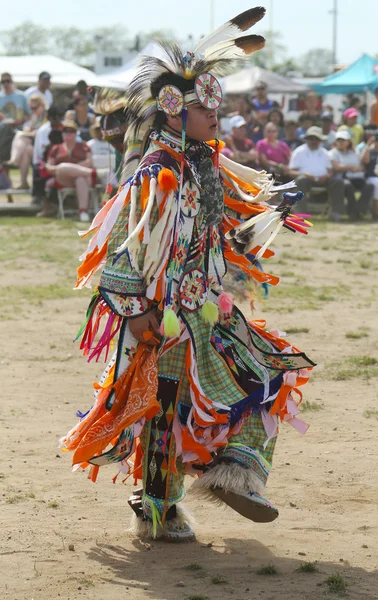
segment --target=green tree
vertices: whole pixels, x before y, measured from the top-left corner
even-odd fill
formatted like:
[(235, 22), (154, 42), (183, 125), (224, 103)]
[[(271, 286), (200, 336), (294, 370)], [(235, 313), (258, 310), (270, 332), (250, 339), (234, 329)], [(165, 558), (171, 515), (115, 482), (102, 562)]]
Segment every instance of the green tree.
[(305, 76), (324, 76), (328, 75), (332, 72), (333, 62), (333, 54), (331, 50), (322, 48), (314, 48), (305, 53), (298, 62), (299, 62), (302, 71)]
[(267, 69), (273, 69), (275, 65), (282, 63), (286, 59), (287, 47), (282, 42), (282, 35), (280, 32), (268, 30), (263, 33), (266, 40), (266, 46), (261, 50), (251, 55), (250, 62), (255, 65)]
[(88, 31), (80, 29), (76, 27), (56, 27), (51, 29), (50, 34), (50, 53), (56, 56), (72, 61), (79, 61), (95, 51), (95, 46), (93, 37)]
[(16, 56), (23, 55), (27, 55), (44, 54), (48, 52), (49, 46), (49, 35), (47, 29), (42, 26), (35, 24), (31, 21), (24, 21), (24, 22), (10, 30), (1, 32), (1, 41), (6, 55), (12, 55)]

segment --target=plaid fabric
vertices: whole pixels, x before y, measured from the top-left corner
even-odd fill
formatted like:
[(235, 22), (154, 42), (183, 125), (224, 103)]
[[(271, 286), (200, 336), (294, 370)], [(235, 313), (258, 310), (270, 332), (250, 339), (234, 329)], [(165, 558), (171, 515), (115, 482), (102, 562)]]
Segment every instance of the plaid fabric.
[(241, 431), (230, 439), (230, 443), (237, 443), (242, 444), (250, 448), (258, 451), (259, 453), (269, 464), (271, 467), (276, 442), (276, 438), (272, 438), (267, 445), (266, 449), (262, 448), (267, 438), (262, 419), (261, 413), (254, 413), (245, 420)]

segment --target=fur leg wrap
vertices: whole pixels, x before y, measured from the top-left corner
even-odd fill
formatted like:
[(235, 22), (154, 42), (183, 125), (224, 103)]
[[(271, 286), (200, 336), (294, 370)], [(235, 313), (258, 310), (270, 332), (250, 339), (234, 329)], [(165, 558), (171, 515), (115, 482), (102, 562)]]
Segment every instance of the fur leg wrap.
[(249, 469), (236, 463), (228, 463), (222, 462), (215, 466), (198, 478), (192, 486), (191, 491), (197, 495), (211, 500), (221, 504), (223, 503), (211, 492), (215, 488), (220, 488), (227, 492), (256, 492), (260, 494), (264, 491), (265, 486), (256, 473)]
[[(161, 526), (158, 522), (156, 532), (156, 539), (169, 539), (172, 535), (172, 541), (187, 541), (184, 539), (173, 539), (174, 536), (174, 532), (188, 532), (187, 537), (185, 534), (181, 537), (185, 538), (188, 537), (194, 539), (195, 537), (192, 528), (194, 525), (194, 521), (193, 517), (186, 507), (180, 504), (181, 505), (176, 505), (176, 517), (168, 520)], [(149, 519), (144, 519), (141, 517), (137, 517), (135, 513), (133, 513), (129, 530), (128, 531), (141, 538), (154, 539), (153, 522)]]

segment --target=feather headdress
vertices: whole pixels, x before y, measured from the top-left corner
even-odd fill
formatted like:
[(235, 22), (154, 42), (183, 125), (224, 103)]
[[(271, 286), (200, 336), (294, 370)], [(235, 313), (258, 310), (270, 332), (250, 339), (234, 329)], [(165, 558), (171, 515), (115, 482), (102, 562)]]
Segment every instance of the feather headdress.
[(159, 90), (158, 86), (162, 87), (167, 84), (174, 85), (185, 94), (189, 92), (194, 92), (194, 83), (197, 77), (205, 73), (210, 73), (216, 75), (225, 75), (231, 71), (236, 61), (264, 47), (265, 39), (259, 35), (242, 35), (263, 18), (266, 9), (262, 7), (254, 7), (238, 15), (220, 27), (216, 31), (200, 40), (193, 52), (184, 53), (176, 43), (165, 41), (159, 41), (163, 58), (148, 56), (143, 57), (136, 75), (129, 85), (126, 95), (128, 108), (127, 113), (128, 124), (127, 143), (129, 149), (125, 159), (125, 176), (131, 175), (136, 162), (138, 150), (142, 151), (143, 140), (148, 134), (158, 110), (157, 98)]

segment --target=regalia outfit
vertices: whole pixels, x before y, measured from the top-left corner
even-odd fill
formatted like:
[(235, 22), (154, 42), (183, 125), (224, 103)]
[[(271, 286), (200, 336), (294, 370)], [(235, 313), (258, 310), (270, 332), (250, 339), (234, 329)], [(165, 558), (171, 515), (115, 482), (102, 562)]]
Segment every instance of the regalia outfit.
[[(80, 333), (81, 345), (90, 361), (108, 353), (116, 343), (115, 351), (95, 388), (94, 404), (87, 414), (79, 413), (80, 421), (62, 440), (62, 449), (73, 451), (74, 469), (90, 467), (89, 477), (95, 481), (100, 466), (116, 463), (120, 472), (142, 483), (130, 499), (136, 533), (176, 541), (195, 539), (189, 520), (181, 503), (185, 495), (184, 476), (190, 473), (196, 480), (191, 489), (228, 505), (249, 519), (263, 523), (277, 518), (278, 511), (265, 497), (265, 486), (271, 468), (279, 421), (286, 421), (303, 433), (308, 427), (297, 417), (301, 397), (300, 386), (307, 382), (314, 363), (276, 333), (268, 332), (261, 321), (249, 322), (221, 286), (229, 264), (261, 282), (276, 285), (279, 279), (257, 268), (257, 260), (273, 255), (268, 246), (281, 227), (306, 234), (308, 224), (301, 216), (289, 214), (296, 195), (287, 195), (278, 207), (270, 207), (269, 200), (277, 191), (269, 175), (237, 164), (220, 154), (220, 141), (200, 142), (187, 138), (185, 128), (187, 109), (195, 101), (214, 111), (220, 104), (222, 93), (215, 75), (229, 71), (234, 60), (262, 47), (265, 41), (258, 35), (239, 36), (264, 15), (261, 7), (243, 13), (200, 42), (194, 53), (183, 54), (175, 44), (161, 44), (167, 59), (145, 57), (127, 93), (127, 149), (124, 164), (124, 180), (117, 193), (99, 212), (85, 235), (92, 235), (78, 271), (77, 288), (88, 286), (97, 270), (101, 275)], [(159, 343), (154, 346), (147, 343), (153, 332), (146, 332), (146, 343), (138, 342), (130, 330), (130, 321), (151, 310), (161, 322)], [(182, 115), (183, 131), (176, 133), (164, 125), (163, 114)], [(151, 91), (162, 83), (156, 96)]]

